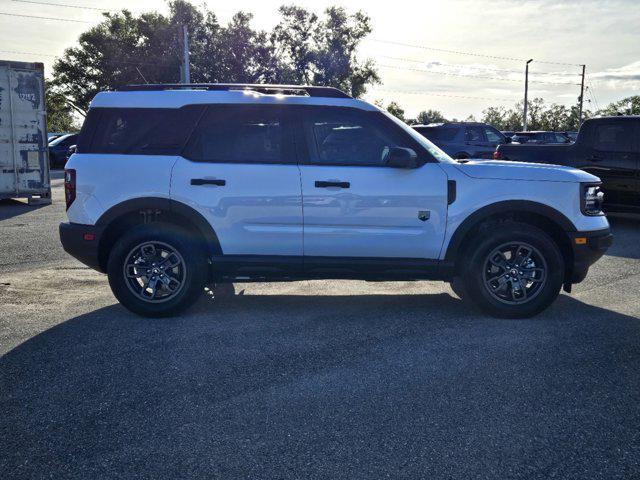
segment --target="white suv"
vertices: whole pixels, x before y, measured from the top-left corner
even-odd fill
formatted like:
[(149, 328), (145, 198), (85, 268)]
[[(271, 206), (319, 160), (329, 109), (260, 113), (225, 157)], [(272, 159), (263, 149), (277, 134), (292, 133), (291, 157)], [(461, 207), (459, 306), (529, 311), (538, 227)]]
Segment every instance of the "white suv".
[(93, 100), (73, 156), (68, 160), (65, 183), (69, 223), (59, 225), (64, 249), (87, 265), (107, 274), (114, 294), (125, 307), (144, 316), (162, 316), (176, 313), (191, 304), (209, 283), (319, 279), (411, 280), (436, 279), (449, 281), (459, 296), (469, 298), (493, 316), (528, 317), (551, 305), (563, 285), (566, 291), (585, 278), (589, 266), (602, 255), (612, 240), (606, 217), (602, 214), (598, 178), (579, 170), (551, 165), (487, 161), (454, 161), (417, 132), (384, 111), (333, 88), (303, 86), (194, 84), (130, 86), (120, 91), (99, 93)]

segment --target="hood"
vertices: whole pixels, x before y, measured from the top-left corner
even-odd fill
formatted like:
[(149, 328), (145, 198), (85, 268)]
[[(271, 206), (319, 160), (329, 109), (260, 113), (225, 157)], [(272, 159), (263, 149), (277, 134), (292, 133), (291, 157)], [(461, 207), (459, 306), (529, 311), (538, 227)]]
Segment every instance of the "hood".
[(485, 179), (519, 180), (532, 181), (573, 182), (598, 182), (599, 178), (584, 171), (570, 167), (555, 165), (536, 163), (530, 163), (506, 161), (490, 161), (472, 160), (465, 163), (459, 163), (454, 166), (459, 170), (470, 177)]

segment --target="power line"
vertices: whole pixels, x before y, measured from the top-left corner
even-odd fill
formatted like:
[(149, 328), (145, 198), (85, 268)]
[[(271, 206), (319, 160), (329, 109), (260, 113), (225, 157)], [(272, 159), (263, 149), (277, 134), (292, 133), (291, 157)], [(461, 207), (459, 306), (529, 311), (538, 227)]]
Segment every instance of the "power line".
[(53, 6), (68, 8), (72, 8), (88, 10), (103, 12), (108, 11), (114, 11), (114, 9), (109, 9), (94, 7), (76, 5), (61, 3), (55, 3), (43, 2), (31, 0), (10, 0), (18, 3), (23, 3), (40, 5)]
[[(393, 69), (414, 71), (423, 73), (450, 76), (471, 78), (484, 79), (498, 81), (507, 81), (521, 83), (522, 80), (506, 78), (475, 75), (470, 75), (447, 72), (440, 72), (413, 68), (388, 65), (379, 65), (380, 67)], [(580, 84), (565, 82), (553, 82), (530, 80), (531, 83), (558, 85), (580, 85)]]
[[(464, 65), (458, 64), (464, 67), (485, 70), (518, 74), (524, 73), (520, 70), (506, 69), (484, 66), (478, 67), (471, 65)], [(426, 60), (410, 59), (412, 58), (390, 56), (386, 55), (379, 55), (379, 57), (400, 61), (407, 62), (424, 64), (428, 62)], [(569, 76), (580, 76), (580, 73), (558, 72), (534, 72), (535, 75)]]
[[(506, 60), (522, 62), (527, 60), (526, 59), (520, 58), (503, 56), (482, 54), (478, 53), (462, 51), (431, 47), (394, 41), (378, 39), (373, 39), (373, 41), (402, 46), (427, 50), (471, 56)], [(571, 63), (536, 60), (537, 63), (553, 64), (558, 65), (562, 65), (581, 66), (581, 64), (575, 64)]]
[(382, 92), (398, 94), (417, 95), (436, 96), (454, 98), (474, 99), (489, 100), (496, 100), (513, 101), (513, 98), (493, 97), (468, 96), (464, 95), (441, 94), (424, 91), (409, 91), (389, 89), (377, 89), (374, 91)]
[(56, 55), (51, 54), (47, 54), (32, 52), (17, 51), (5, 50), (0, 50), (0, 52), (4, 53), (17, 54), (24, 55), (43, 56), (52, 57), (56, 57)]
[(15, 17), (38, 19), (51, 20), (68, 22), (88, 24), (95, 23), (86, 21), (71, 19), (55, 17), (51, 17), (37, 16), (17, 14), (12, 13), (0, 12), (0, 15)]

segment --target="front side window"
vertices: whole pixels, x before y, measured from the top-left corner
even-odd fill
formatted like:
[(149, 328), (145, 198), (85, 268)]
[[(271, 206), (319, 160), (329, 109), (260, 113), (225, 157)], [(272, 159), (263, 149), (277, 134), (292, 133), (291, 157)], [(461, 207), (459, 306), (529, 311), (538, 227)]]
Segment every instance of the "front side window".
[(496, 143), (496, 144), (505, 142), (504, 141), (504, 137), (497, 131), (490, 128), (485, 128), (485, 134), (488, 142), (492, 143)]
[(291, 135), (280, 108), (271, 106), (211, 105), (208, 109), (191, 138), (183, 156), (198, 161), (242, 163), (293, 163)]
[(594, 139), (594, 148), (601, 151), (624, 152), (632, 151), (633, 125), (631, 122), (618, 122), (610, 124), (599, 124), (595, 126)]
[(395, 129), (385, 128), (386, 122), (381, 122), (377, 112), (371, 112), (357, 111), (353, 109), (329, 108), (313, 110), (304, 115), (306, 125), (305, 132), (313, 161), (317, 163), (331, 165), (359, 165), (384, 166), (384, 155), (388, 148), (396, 146), (412, 147), (406, 144), (402, 135), (398, 135)]

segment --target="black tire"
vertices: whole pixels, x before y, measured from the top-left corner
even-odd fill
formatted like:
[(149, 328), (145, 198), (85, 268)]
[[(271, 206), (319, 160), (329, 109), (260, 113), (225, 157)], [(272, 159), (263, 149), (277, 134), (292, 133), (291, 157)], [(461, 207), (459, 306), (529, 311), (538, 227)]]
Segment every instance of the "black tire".
[[(489, 315), (502, 318), (526, 318), (536, 315), (548, 307), (558, 297), (564, 276), (564, 260), (558, 247), (552, 238), (539, 228), (523, 223), (509, 221), (492, 224), (487, 228), (481, 229), (481, 233), (473, 239), (474, 246), (468, 249), (467, 258), (462, 262), (465, 267), (460, 275), (464, 289), (470, 299)], [(496, 260), (503, 266), (496, 266)], [(527, 250), (531, 250), (527, 259)]]
[[(107, 266), (107, 272), (110, 286), (115, 296), (124, 307), (139, 315), (147, 317), (163, 317), (176, 314), (191, 306), (204, 290), (207, 274), (206, 256), (202, 248), (190, 239), (192, 235), (188, 232), (173, 225), (157, 223), (137, 226), (130, 230), (118, 239), (110, 253)], [(153, 246), (153, 255), (143, 256), (139, 254), (145, 249), (146, 254), (152, 249), (148, 245)], [(147, 276), (145, 272), (149, 272), (152, 264), (155, 275)], [(171, 251), (176, 253), (163, 258), (162, 255)], [(149, 285), (154, 277), (153, 287), (145, 287), (145, 283)], [(135, 270), (129, 267), (134, 258)], [(169, 268), (172, 263), (177, 263), (177, 267)]]

